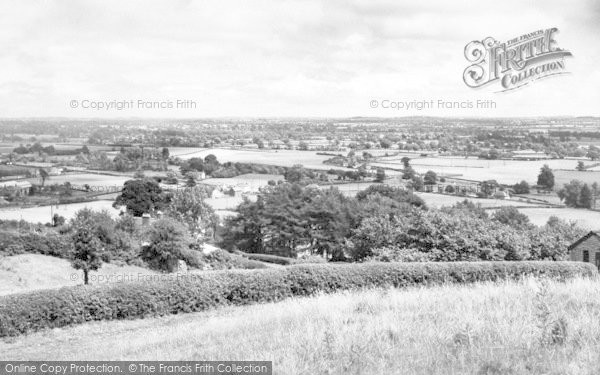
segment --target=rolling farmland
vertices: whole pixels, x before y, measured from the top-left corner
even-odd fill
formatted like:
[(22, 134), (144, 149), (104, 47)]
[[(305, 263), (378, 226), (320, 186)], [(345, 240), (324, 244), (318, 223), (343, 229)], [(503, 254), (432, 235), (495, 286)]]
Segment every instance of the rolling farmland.
[[(540, 168), (547, 163), (552, 169), (574, 169), (577, 163), (577, 160), (565, 159), (530, 161), (504, 160), (485, 160), (472, 157), (468, 158), (448, 157), (432, 157), (430, 158), (419, 158), (411, 159), (410, 164), (418, 173), (424, 173), (431, 170), (442, 176), (452, 176), (474, 181), (495, 180), (502, 184), (514, 184), (523, 180), (535, 185)], [(401, 157), (395, 157), (391, 158), (383, 158), (372, 164), (376, 166), (401, 169), (402, 165), (400, 161)]]

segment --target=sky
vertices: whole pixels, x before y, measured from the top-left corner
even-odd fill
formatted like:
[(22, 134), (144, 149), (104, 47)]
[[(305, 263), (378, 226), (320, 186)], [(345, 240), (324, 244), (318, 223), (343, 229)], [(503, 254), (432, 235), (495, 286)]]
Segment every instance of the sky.
[[(172, 0), (114, 1), (110, 0), (42, 1), (3, 0), (0, 4), (0, 118), (25, 117), (258, 117), (443, 116), (523, 116), (600, 115), (600, 42), (600, 2), (592, 0), (505, 1), (437, 0), (433, 1), (377, 0), (306, 0), (288, 1)], [(518, 90), (500, 93), (498, 85), (476, 89), (466, 87), (462, 73), (469, 64), (464, 55), (465, 44), (491, 36), (502, 42), (536, 30), (552, 27), (560, 29), (556, 39), (559, 46), (572, 52), (573, 57), (565, 59), (567, 74), (536, 81)], [(447, 108), (438, 108), (439, 100), (446, 102), (494, 101), (495, 108), (462, 108), (454, 104)], [(435, 101), (434, 107), (420, 110), (387, 108), (394, 102), (427, 101)], [(131, 106), (117, 110), (118, 104), (126, 102)]]

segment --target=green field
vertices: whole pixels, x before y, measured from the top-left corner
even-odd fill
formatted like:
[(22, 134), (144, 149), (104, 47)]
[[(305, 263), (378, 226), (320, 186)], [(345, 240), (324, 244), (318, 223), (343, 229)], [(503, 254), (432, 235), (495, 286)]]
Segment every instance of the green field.
[[(439, 175), (450, 175), (464, 179), (480, 181), (489, 180), (496, 180), (502, 184), (514, 184), (524, 179), (531, 184), (536, 184), (540, 168), (546, 163), (553, 169), (570, 169), (574, 170), (577, 164), (577, 160), (565, 159), (530, 161), (506, 160), (486, 160), (473, 157), (468, 158), (452, 157), (429, 157), (427, 158), (417, 158), (411, 159), (410, 163), (415, 170), (419, 173), (424, 173), (431, 169)], [(373, 165), (385, 167), (398, 168), (403, 168), (399, 157), (383, 158), (380, 163), (374, 163)]]
[[(94, 191), (99, 190), (114, 189), (122, 187), (125, 181), (130, 180), (131, 176), (118, 176), (90, 173), (78, 173), (76, 174), (66, 174), (55, 176), (51, 176), (46, 180), (45, 184), (61, 184), (68, 182), (78, 187), (82, 187), (87, 183)], [(39, 178), (30, 179), (30, 182), (38, 184), (40, 183)]]
[(568, 183), (573, 180), (579, 180), (590, 185), (597, 182), (600, 186), (600, 171), (570, 171), (558, 170), (554, 171), (555, 179), (555, 190), (563, 187), (563, 185)]
[(0, 209), (0, 219), (5, 220), (23, 220), (34, 223), (50, 223), (53, 214), (58, 214), (66, 218), (67, 220), (72, 218), (79, 209), (88, 208), (98, 211), (105, 209), (112, 213), (115, 217), (118, 215), (119, 211), (112, 207), (113, 201), (107, 200), (99, 200), (90, 202), (65, 204), (56, 206), (44, 206), (25, 208), (4, 208)]
[[(217, 149), (207, 149), (199, 151), (194, 151), (198, 149), (192, 149), (187, 152), (181, 151), (176, 152), (176, 155), (185, 160), (194, 157), (205, 157), (210, 154), (214, 154), (221, 163), (228, 162), (233, 162), (252, 163), (290, 167), (297, 164), (301, 164), (305, 167), (315, 169), (328, 170), (333, 167), (322, 163), (323, 161), (331, 158), (331, 156), (323, 155), (318, 155), (313, 151), (281, 150), (263, 150), (241, 149)], [(340, 167), (336, 167), (336, 169), (345, 169)]]
[(14, 360), (68, 360), (75, 358), (90, 360), (185, 360), (200, 358), (204, 360), (273, 360), (274, 374), (579, 374), (597, 374), (600, 370), (600, 302), (600, 285), (598, 280), (577, 279), (564, 283), (528, 279), (521, 282), (486, 283), (432, 287), (418, 287), (401, 290), (373, 290), (293, 299), (278, 303), (215, 310), (207, 312), (132, 321), (100, 322), (62, 329), (56, 329), (4, 340), (0, 345), (3, 358)]
[(600, 212), (583, 209), (567, 208), (519, 208), (520, 212), (528, 216), (531, 222), (536, 225), (540, 226), (545, 224), (551, 216), (556, 216), (567, 221), (573, 221), (577, 223), (577, 225), (585, 229), (592, 230), (596, 230), (600, 229)]
[[(41, 289), (48, 289), (79, 285), (83, 284), (83, 272), (73, 269), (69, 261), (59, 258), (36, 254), (23, 254), (0, 258), (0, 295), (18, 293)], [(158, 275), (158, 273), (148, 269), (134, 266), (119, 266), (112, 264), (103, 264), (99, 270), (90, 273), (90, 284), (98, 284), (112, 282), (119, 282), (127, 278), (132, 281), (151, 276)]]

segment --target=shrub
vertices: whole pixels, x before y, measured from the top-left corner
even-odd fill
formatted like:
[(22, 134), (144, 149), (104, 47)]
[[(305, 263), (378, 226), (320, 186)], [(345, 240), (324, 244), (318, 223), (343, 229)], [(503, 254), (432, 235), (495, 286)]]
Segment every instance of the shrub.
[(177, 269), (178, 260), (182, 258), (181, 251), (188, 249), (191, 242), (186, 229), (181, 223), (169, 218), (166, 218), (155, 221), (145, 233), (148, 243), (142, 250), (142, 259), (149, 264), (151, 268), (159, 270), (173, 271)]
[(17, 335), (49, 328), (60, 327), (91, 321), (131, 319), (199, 311), (226, 305), (242, 305), (261, 302), (277, 301), (294, 296), (306, 296), (321, 292), (378, 287), (402, 287), (421, 284), (460, 283), (517, 279), (526, 276), (540, 276), (551, 277), (561, 280), (572, 277), (597, 275), (597, 270), (592, 264), (580, 262), (465, 262), (443, 263), (374, 263), (359, 264), (325, 264), (299, 265), (276, 269), (203, 272), (167, 280), (66, 287), (55, 290), (46, 290), (0, 297), (0, 337)]

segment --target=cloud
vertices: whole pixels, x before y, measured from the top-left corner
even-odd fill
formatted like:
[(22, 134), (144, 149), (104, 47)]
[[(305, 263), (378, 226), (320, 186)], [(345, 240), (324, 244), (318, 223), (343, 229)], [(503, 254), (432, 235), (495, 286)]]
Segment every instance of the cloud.
[[(443, 115), (507, 115), (600, 114), (597, 106), (599, 77), (594, 66), (600, 55), (596, 39), (600, 17), (600, 6), (592, 0), (576, 3), (554, 0), (538, 5), (516, 1), (371, 1), (314, 0), (252, 1), (117, 1), (86, 0), (75, 2), (56, 0), (32, 3), (9, 0), (0, 3), (0, 67), (0, 116), (121, 116), (125, 113), (98, 113), (72, 109), (67, 105), (71, 99), (192, 99), (201, 103), (198, 109), (190, 111), (130, 112), (131, 116), (350, 116), (357, 115), (396, 116), (402, 114), (370, 109), (367, 102), (374, 98), (417, 99), (421, 98), (464, 99), (493, 98), (500, 103), (496, 111), (479, 113), (451, 111)], [(576, 55), (566, 63), (573, 74), (540, 82), (510, 95), (495, 95), (487, 91), (474, 91), (462, 84), (462, 72), (467, 64), (461, 52), (467, 42), (489, 36), (504, 40), (541, 28), (560, 27), (559, 44)]]

